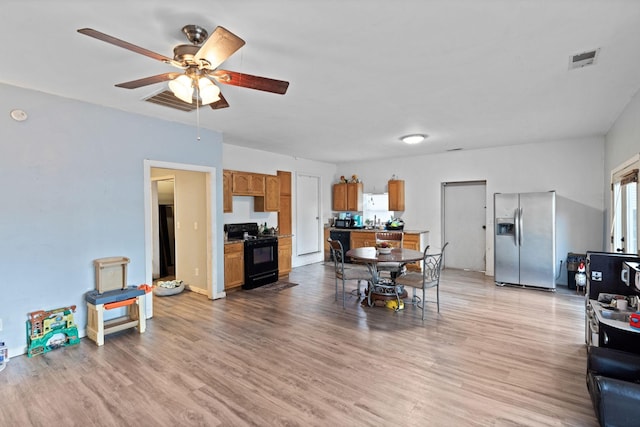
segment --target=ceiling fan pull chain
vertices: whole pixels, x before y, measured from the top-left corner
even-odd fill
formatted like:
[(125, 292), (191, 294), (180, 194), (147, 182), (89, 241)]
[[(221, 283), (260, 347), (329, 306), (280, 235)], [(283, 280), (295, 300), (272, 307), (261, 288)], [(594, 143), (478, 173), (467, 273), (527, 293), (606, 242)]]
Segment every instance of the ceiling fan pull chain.
[(196, 85), (196, 101), (195, 99), (196, 105), (197, 127), (197, 141), (200, 141), (200, 122), (200, 118), (199, 111), (200, 113), (199, 107), (199, 103), (198, 101), (200, 97), (200, 92), (199, 87), (200, 86)]

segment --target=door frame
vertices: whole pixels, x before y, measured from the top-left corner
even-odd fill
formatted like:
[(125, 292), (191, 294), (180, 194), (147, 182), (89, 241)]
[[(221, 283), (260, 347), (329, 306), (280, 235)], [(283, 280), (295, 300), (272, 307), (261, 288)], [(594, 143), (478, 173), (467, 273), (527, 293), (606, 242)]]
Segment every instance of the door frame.
[(213, 264), (217, 257), (218, 228), (216, 224), (217, 200), (217, 176), (215, 167), (144, 159), (144, 197), (145, 249), (145, 280), (149, 285), (153, 281), (153, 268), (152, 264), (153, 254), (153, 230), (152, 217), (153, 201), (151, 185), (151, 168), (160, 168), (205, 173), (207, 178), (205, 192), (206, 204), (206, 230), (207, 240), (206, 269), (207, 295), (209, 299), (216, 299), (226, 296), (225, 291), (218, 291), (218, 274), (214, 274)]

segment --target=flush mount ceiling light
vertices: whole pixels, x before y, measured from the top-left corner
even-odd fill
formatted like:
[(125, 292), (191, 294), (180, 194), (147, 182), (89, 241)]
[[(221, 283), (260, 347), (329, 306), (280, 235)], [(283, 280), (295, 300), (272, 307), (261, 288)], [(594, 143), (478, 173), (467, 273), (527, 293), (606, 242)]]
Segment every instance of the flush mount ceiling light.
[(14, 109), (10, 111), (10, 116), (16, 121), (25, 121), (27, 118), (27, 113), (24, 111), (20, 109)]
[(407, 135), (400, 138), (401, 141), (408, 144), (416, 144), (422, 142), (427, 136), (428, 135), (420, 134), (410, 134), (412, 135)]

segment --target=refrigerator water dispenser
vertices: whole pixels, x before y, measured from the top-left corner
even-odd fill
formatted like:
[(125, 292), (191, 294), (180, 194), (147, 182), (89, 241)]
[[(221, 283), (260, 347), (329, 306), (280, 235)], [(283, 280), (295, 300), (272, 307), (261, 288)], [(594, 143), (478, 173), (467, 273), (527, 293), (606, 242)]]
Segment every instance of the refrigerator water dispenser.
[(499, 235), (509, 235), (513, 236), (515, 231), (513, 220), (511, 218), (511, 222), (510, 223), (508, 219), (500, 219), (500, 218), (496, 220), (496, 234)]

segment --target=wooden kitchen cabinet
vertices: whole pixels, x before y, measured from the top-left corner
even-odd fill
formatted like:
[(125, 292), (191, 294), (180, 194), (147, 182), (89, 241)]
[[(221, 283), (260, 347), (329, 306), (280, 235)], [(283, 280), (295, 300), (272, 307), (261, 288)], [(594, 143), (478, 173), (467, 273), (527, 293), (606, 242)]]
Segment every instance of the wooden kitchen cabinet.
[(330, 256), (330, 246), (328, 240), (330, 236), (330, 228), (326, 227), (324, 229), (324, 238), (323, 236), (324, 242), (324, 260), (326, 261), (330, 261), (331, 257)]
[(346, 183), (341, 183), (339, 184), (333, 184), (333, 211), (347, 211), (347, 190)]
[(376, 243), (375, 232), (361, 231), (352, 231), (350, 234), (350, 245), (351, 249), (363, 247), (374, 247)]
[(278, 217), (278, 230), (280, 234), (287, 235), (292, 235), (292, 221), (291, 198), (292, 200), (291, 191), (291, 172), (285, 171), (277, 171), (277, 175), (279, 179), (280, 191)]
[(256, 173), (233, 171), (232, 174), (232, 194), (240, 196), (265, 196), (265, 175)]
[(333, 189), (333, 211), (363, 211), (363, 183), (340, 183), (338, 184), (334, 184)]
[(292, 237), (278, 237), (278, 273), (279, 277), (288, 276), (292, 269)]
[[(413, 233), (404, 233), (403, 238), (403, 248), (411, 249), (423, 252), (427, 244), (428, 237), (426, 232), (415, 232)], [(407, 269), (413, 271), (421, 271), (422, 267), (422, 261), (418, 261), (413, 263), (407, 264)]]
[(288, 235), (292, 234), (291, 196), (281, 196), (280, 201), (280, 208), (278, 212), (278, 233)]
[(291, 196), (291, 172), (287, 171), (277, 171), (277, 176), (279, 177), (280, 189), (280, 195)]
[(232, 172), (227, 170), (223, 170), (223, 213), (231, 213), (232, 211), (233, 198), (231, 186), (232, 176)]
[(244, 283), (244, 242), (238, 242), (236, 243), (226, 243), (224, 246), (224, 285), (225, 291), (231, 289), (239, 287)]
[(264, 187), (264, 196), (256, 196), (254, 200), (254, 210), (257, 212), (278, 212), (280, 205), (280, 184), (278, 176), (266, 175), (264, 177), (265, 182)]
[(405, 184), (404, 180), (388, 180), (388, 195), (389, 211), (405, 211)]

